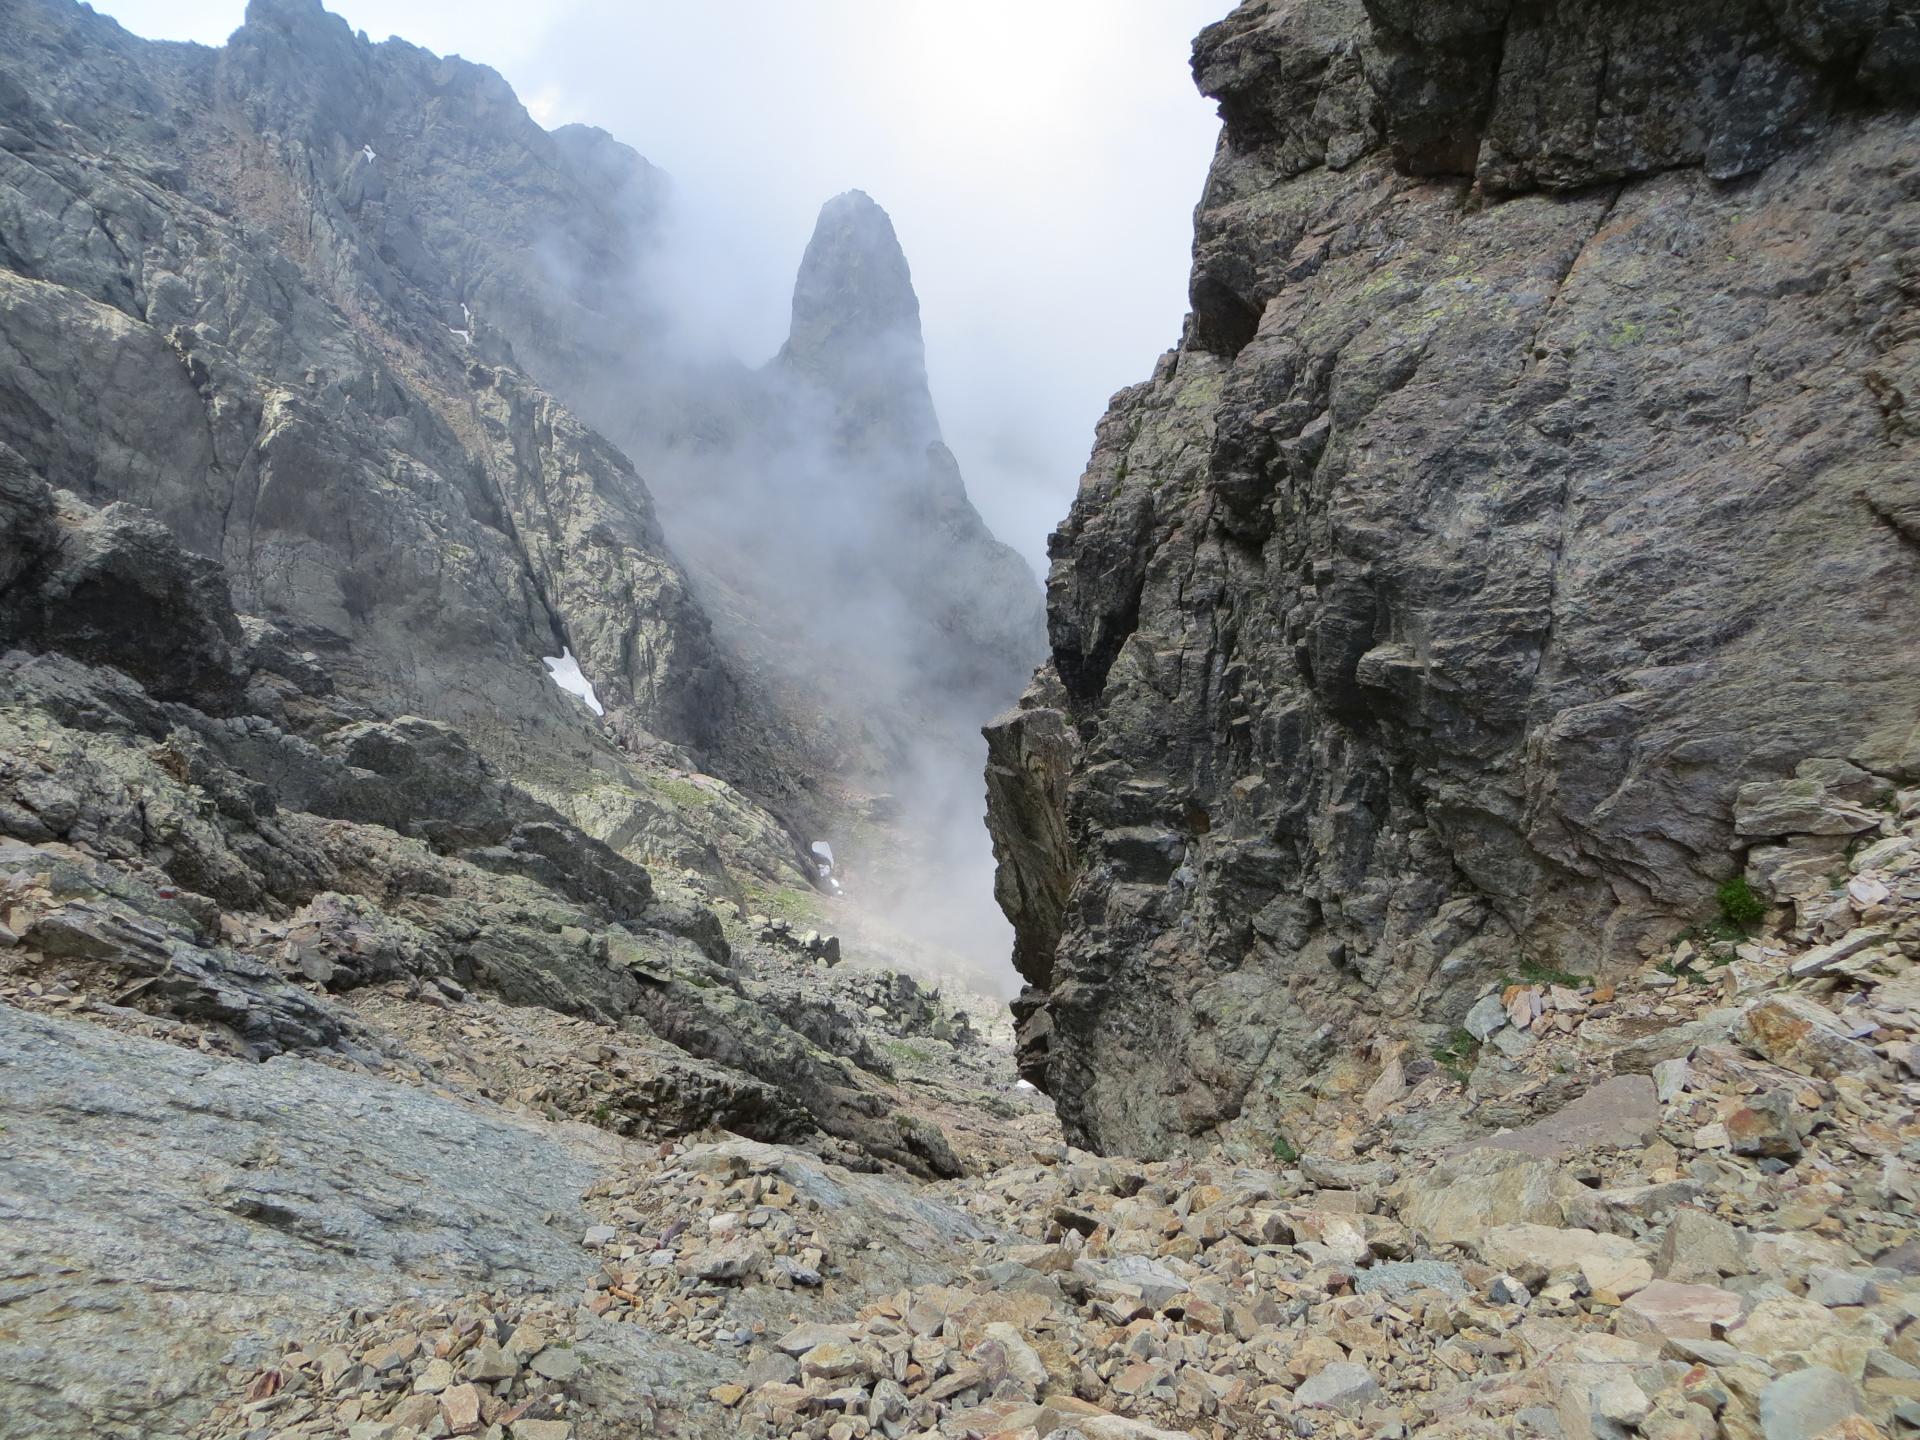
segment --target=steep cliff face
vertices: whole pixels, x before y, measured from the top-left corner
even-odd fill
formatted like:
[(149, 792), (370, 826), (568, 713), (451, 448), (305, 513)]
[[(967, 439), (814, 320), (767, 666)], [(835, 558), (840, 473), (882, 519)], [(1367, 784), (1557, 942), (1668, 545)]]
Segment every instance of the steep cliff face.
[(1714, 910), (1715, 888), (1748, 866), (1764, 891), (1805, 821), (1735, 820), (1739, 787), (1795, 772), (1834, 804), (1920, 773), (1920, 451), (1908, 404), (1920, 380), (1917, 18), (1902, 4), (1541, 5), (1252, 0), (1196, 42), (1194, 72), (1226, 124), (1197, 218), (1190, 323), (1150, 381), (1115, 397), (1070, 516), (1054, 539), (1048, 594), (1052, 659), (1017, 711), (990, 726), (989, 785), (1002, 900), (1019, 933), (1026, 1071), (1059, 1099), (1069, 1132), (1096, 1147), (1158, 1153), (1245, 1115), (1376, 1036), (1439, 1037), (1488, 980), (1527, 965), (1612, 974)]
[[(570, 808), (599, 774), (630, 797), (602, 832), (645, 824), (647, 786), (626, 760), (663, 739), (721, 758), (748, 715), (628, 460), (532, 383), (483, 313), (494, 289), (564, 312), (531, 249), (537, 224), (591, 251), (593, 172), (575, 168), (581, 147), (540, 132), (492, 72), (393, 43), (371, 48), (316, 5), (260, 3), (226, 49), (147, 44), (79, 6), (14, 6), (4, 60), (0, 249), (0, 436), (55, 486), (148, 508), (189, 548), (222, 563), (241, 611), (273, 619), (377, 713), (426, 715), (456, 725), (506, 771)], [(604, 728), (550, 681), (541, 659), (572, 649), (608, 712)], [(483, 183), (490, 162), (518, 175), (519, 189)]]

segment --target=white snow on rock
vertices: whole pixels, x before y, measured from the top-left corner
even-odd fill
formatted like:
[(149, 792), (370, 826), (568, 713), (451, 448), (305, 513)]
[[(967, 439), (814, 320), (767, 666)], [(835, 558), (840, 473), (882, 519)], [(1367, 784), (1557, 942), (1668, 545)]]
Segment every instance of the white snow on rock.
[(810, 844), (810, 852), (814, 858), (817, 877), (824, 882), (832, 894), (838, 895), (842, 892), (840, 884), (834, 877), (835, 862), (832, 849), (829, 843), (824, 841), (815, 841)]
[(449, 333), (459, 338), (464, 344), (471, 345), (472, 341), (472, 335), (470, 330), (448, 327)]
[(552, 679), (558, 687), (576, 696), (597, 716), (604, 716), (604, 708), (597, 698), (593, 685), (584, 675), (570, 649), (565, 647), (559, 657), (541, 657)]
[(373, 149), (370, 145), (363, 145), (361, 154), (367, 162), (371, 163), (375, 161), (377, 157)]

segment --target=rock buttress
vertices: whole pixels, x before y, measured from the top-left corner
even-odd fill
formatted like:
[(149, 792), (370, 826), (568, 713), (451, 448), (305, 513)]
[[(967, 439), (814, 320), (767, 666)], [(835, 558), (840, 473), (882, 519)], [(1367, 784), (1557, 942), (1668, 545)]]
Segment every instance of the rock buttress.
[[(1912, 17), (1887, 6), (1410, 5), (1248, 3), (1197, 40), (1194, 71), (1226, 123), (1197, 217), (1191, 315), (1181, 347), (1112, 405), (1054, 552), (1048, 591), (1052, 661), (1020, 710), (992, 730), (991, 819), (1028, 994), (1026, 1070), (1057, 1098), (1071, 1136), (1098, 1149), (1159, 1154), (1243, 1116), (1374, 1037), (1443, 1038), (1487, 980), (1527, 965), (1605, 976), (1714, 910), (1714, 889), (1743, 868), (1735, 792), (1821, 756), (1900, 780), (1920, 775), (1920, 555), (1908, 526), (1920, 453), (1907, 404), (1920, 378)], [(1041, 729), (1064, 738), (1049, 766), (1012, 764)]]

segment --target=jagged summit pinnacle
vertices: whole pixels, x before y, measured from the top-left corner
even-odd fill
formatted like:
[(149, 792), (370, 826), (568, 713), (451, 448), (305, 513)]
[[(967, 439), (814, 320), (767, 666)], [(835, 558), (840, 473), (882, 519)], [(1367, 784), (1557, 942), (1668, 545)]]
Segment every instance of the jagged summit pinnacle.
[(796, 278), (790, 334), (778, 363), (819, 383), (834, 395), (843, 418), (860, 425), (877, 424), (917, 449), (940, 438), (927, 383), (919, 307), (906, 258), (886, 210), (857, 188), (830, 199), (822, 209)]

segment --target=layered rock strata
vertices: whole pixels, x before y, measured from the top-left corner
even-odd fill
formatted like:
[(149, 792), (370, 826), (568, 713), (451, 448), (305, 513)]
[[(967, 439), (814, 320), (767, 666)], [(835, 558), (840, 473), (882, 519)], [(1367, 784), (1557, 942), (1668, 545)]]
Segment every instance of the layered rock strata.
[(1058, 1098), (1070, 1133), (1093, 1146), (1159, 1154), (1234, 1118), (1377, 1031), (1434, 1037), (1458, 1023), (1479, 983), (1526, 963), (1584, 974), (1616, 972), (1713, 908), (1764, 836), (1735, 824), (1739, 791), (1815, 761), (1863, 792), (1916, 774), (1920, 669), (1920, 550), (1913, 518), (1920, 446), (1908, 414), (1919, 370), (1914, 19), (1901, 5), (1517, 6), (1260, 0), (1201, 34), (1193, 66), (1226, 125), (1196, 218), (1191, 321), (1149, 381), (1116, 397), (1052, 556), (1049, 663), (1019, 710), (990, 728), (992, 820), (1026, 997), (1027, 1072)]

